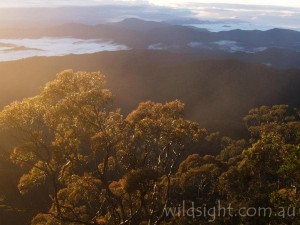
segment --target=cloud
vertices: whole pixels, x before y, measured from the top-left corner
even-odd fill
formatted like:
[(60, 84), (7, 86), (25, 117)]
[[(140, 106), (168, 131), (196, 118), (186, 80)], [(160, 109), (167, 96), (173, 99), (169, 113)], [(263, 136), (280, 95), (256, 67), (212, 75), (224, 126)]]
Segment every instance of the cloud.
[(0, 3), (0, 7), (43, 7), (47, 6), (47, 7), (68, 6), (87, 6), (104, 5), (108, 5), (106, 4), (113, 5), (142, 5), (149, 4), (149, 0), (1, 0)]
[(172, 8), (145, 4), (134, 4), (130, 5), (126, 4), (115, 4), (111, 1), (110, 5), (105, 4), (86, 7), (65, 7), (39, 8), (35, 7), (17, 8), (12, 8), (0, 9), (0, 25), (11, 23), (13, 21), (19, 25), (22, 23), (34, 25), (52, 25), (68, 23), (74, 23), (97, 24), (107, 22), (119, 21), (125, 18), (133, 17), (148, 20), (154, 20), (159, 21), (172, 20), (175, 18), (188, 18), (195, 17), (196, 14), (187, 9)]
[(171, 5), (175, 6), (179, 6), (183, 4), (199, 4), (208, 3), (213, 4), (211, 3), (218, 4), (227, 4), (238, 5), (240, 4), (252, 6), (253, 5), (266, 6), (270, 6), (291, 7), (296, 7), (300, 8), (300, 3), (299, 1), (291, 0), (283, 0), (285, 1), (279, 0), (263, 0), (265, 1), (257, 0), (242, 0), (244, 1), (238, 0), (149, 0), (149, 2), (161, 5), (166, 5), (170, 6)]
[[(17, 19), (34, 22), (38, 17), (33, 14), (35, 13), (41, 17), (37, 20), (46, 20), (59, 23), (59, 19), (63, 22), (79, 22), (96, 24), (105, 21), (113, 21), (120, 20), (127, 17), (135, 17), (144, 19), (160, 21), (163, 20), (170, 20), (178, 18), (188, 18), (195, 17), (206, 20), (228, 20), (247, 21), (253, 23), (275, 27), (279, 27), (296, 29), (300, 29), (300, 8), (273, 6), (256, 5), (234, 4), (220, 4), (192, 2), (194, 0), (164, 0), (166, 1), (158, 0), (90, 0), (0, 0), (0, 6), (23, 6), (27, 7), (38, 6), (45, 6), (49, 7), (58, 6), (92, 6), (93, 9), (79, 10), (66, 10), (62, 12), (56, 11), (57, 18), (51, 18), (51, 10), (41, 13), (36, 11), (28, 13), (21, 11), (21, 13), (16, 13), (5, 10), (0, 12), (0, 21), (4, 23), (5, 21)], [(153, 3), (157, 3), (162, 2), (166, 3), (177, 2), (170, 7), (154, 5)]]
[(300, 29), (300, 8), (296, 8), (273, 6), (245, 5), (239, 4), (214, 4), (192, 3), (180, 4), (180, 7), (188, 9), (197, 14), (199, 18), (206, 19), (212, 19), (216, 20), (221, 19), (230, 19), (234, 18), (239, 20), (258, 23), (263, 25), (267, 25), (275, 27), (279, 27), (296, 29)]

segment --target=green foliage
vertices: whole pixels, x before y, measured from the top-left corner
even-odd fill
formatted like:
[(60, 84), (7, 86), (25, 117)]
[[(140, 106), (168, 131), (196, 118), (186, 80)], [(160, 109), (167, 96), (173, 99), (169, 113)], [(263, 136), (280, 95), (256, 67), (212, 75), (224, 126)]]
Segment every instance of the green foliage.
[[(198, 123), (184, 119), (184, 104), (177, 100), (163, 104), (148, 101), (141, 104), (127, 116), (123, 116), (120, 110), (112, 109), (112, 93), (105, 88), (105, 77), (100, 73), (64, 71), (58, 74), (56, 79), (46, 85), (38, 96), (13, 103), (5, 108), (0, 114), (0, 127), (2, 132), (13, 133), (18, 142), (10, 155), (10, 160), (22, 168), (23, 172), (18, 187), (21, 194), (25, 195), (43, 189), (50, 202), (48, 211), (41, 212), (33, 218), (32, 225), (55, 225), (146, 224), (152, 225), (165, 224), (210, 224), (205, 217), (195, 218), (188, 218), (181, 215), (165, 216), (164, 208), (179, 205), (184, 201), (202, 206), (213, 207), (220, 201), (230, 204), (237, 208), (267, 206), (274, 208), (282, 205), (299, 207), (299, 150), (300, 132), (299, 111), (284, 105), (270, 107), (264, 106), (251, 110), (244, 120), (249, 131), (250, 139), (233, 140), (227, 137), (221, 137), (220, 133), (207, 134), (206, 129), (201, 129)], [(279, 220), (273, 215), (269, 217), (233, 217), (226, 216), (217, 219), (211, 224), (234, 224), (298, 224), (289, 218)], [(204, 137), (212, 149), (221, 149), (217, 156), (185, 153)]]
[(178, 160), (188, 146), (199, 139), (206, 132), (196, 123), (183, 119), (184, 104), (179, 101), (175, 101), (164, 104), (149, 102), (143, 103), (125, 118), (121, 115), (119, 110), (113, 110), (111, 106), (112, 95), (109, 90), (105, 89), (105, 77), (100, 73), (94, 73), (65, 71), (58, 74), (55, 80), (47, 84), (38, 96), (14, 103), (4, 109), (0, 114), (0, 120), (1, 128), (12, 131), (19, 140), (19, 145), (11, 154), (11, 160), (28, 171), (21, 178), (18, 186), (21, 193), (25, 194), (46, 186), (52, 203), (47, 214), (40, 214), (32, 220), (32, 224), (74, 224), (135, 223), (149, 220), (151, 224), (161, 221), (163, 207), (171, 203), (170, 194), (171, 178), (175, 171)]

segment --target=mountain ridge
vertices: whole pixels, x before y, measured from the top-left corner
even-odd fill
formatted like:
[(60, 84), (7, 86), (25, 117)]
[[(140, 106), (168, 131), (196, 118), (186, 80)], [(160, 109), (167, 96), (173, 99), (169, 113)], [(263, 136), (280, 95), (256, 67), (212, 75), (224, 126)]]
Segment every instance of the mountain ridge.
[[(11, 62), (0, 62), (1, 81), (0, 88), (0, 95), (3, 96), (0, 103), (1, 107), (15, 100), (20, 100), (25, 97), (34, 96), (46, 82), (52, 80), (58, 72), (67, 69), (86, 71), (101, 71), (107, 76), (108, 86), (115, 95), (116, 105), (122, 108), (127, 113), (136, 107), (139, 102), (150, 100), (158, 102), (164, 102), (179, 99), (186, 103), (188, 118), (198, 121), (207, 128), (224, 132), (232, 132), (236, 135), (243, 131), (244, 127), (241, 119), (251, 108), (263, 105), (283, 104), (300, 105), (299, 99), (300, 91), (300, 70), (279, 70), (258, 64), (242, 62), (234, 60), (199, 60), (191, 53), (174, 53), (163, 51), (132, 50), (117, 52), (106, 52), (82, 55), (72, 55), (60, 57), (37, 57)], [(134, 100), (131, 96), (135, 96)]]

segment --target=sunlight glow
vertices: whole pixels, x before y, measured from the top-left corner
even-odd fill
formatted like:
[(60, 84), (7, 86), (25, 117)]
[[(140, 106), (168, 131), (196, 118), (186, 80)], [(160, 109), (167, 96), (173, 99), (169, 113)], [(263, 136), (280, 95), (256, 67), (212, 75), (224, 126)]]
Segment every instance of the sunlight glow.
[(278, 0), (263, 0), (265, 1), (257, 0), (242, 0), (244, 1), (238, 0), (149, 0), (149, 4), (150, 3), (158, 5), (171, 6), (169, 5), (178, 6), (189, 4), (197, 3), (195, 4), (204, 3), (213, 3), (232, 4), (240, 4), (259, 5), (269, 5), (273, 6), (290, 7), (299, 7), (300, 9), (300, 1), (290, 0), (284, 0), (286, 1)]
[(181, 7), (185, 5), (199, 4), (204, 3), (208, 3), (237, 4), (261, 5), (265, 5), (287, 7), (295, 7), (300, 8), (300, 1), (294, 0), (284, 0), (286, 1), (278, 0), (263, 0), (265, 1), (258, 0), (242, 0), (244, 1), (238, 0), (0, 0), (0, 7), (18, 7), (45, 6), (54, 7), (52, 6), (69, 5), (84, 5), (89, 6), (87, 5), (106, 4), (119, 4), (117, 3), (126, 4), (151, 4), (164, 6), (168, 6)]

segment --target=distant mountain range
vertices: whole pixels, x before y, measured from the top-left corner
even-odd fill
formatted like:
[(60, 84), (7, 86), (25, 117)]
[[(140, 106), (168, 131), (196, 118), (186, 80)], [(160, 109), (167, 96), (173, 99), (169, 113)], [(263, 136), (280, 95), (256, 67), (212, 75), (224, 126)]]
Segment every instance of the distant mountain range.
[[(178, 99), (185, 103), (184, 117), (198, 122), (210, 132), (220, 131), (224, 135), (239, 139), (248, 135), (242, 118), (253, 108), (265, 105), (285, 104), (300, 108), (300, 32), (285, 29), (255, 30), (242, 30), (244, 22), (236, 20), (219, 22), (199, 20), (191, 17), (190, 12), (172, 9), (166, 7), (156, 11), (158, 7), (146, 6), (130, 6), (123, 6), (40, 8), (0, 9), (0, 109), (14, 101), (37, 95), (45, 84), (54, 79), (56, 74), (66, 69), (77, 71), (100, 71), (106, 76), (108, 88), (112, 91), (114, 99), (113, 106), (120, 108), (125, 116), (142, 102), (146, 101), (165, 102)], [(4, 149), (11, 150), (11, 140), (5, 135), (0, 137), (0, 225), (25, 225), (36, 209), (32, 206), (37, 205), (40, 211), (44, 204), (48, 210), (47, 201), (34, 191), (31, 195), (21, 197), (17, 187), (18, 179), (21, 175), (20, 171), (3, 158)], [(222, 26), (229, 31), (213, 32), (206, 29), (204, 25)], [(207, 149), (198, 148), (199, 152), (213, 154), (216, 149), (207, 145)], [(8, 59), (8, 53), (25, 59), (13, 61), (14, 56), (4, 63), (2, 59)], [(146, 20), (134, 18), (123, 19), (129, 16), (140, 15)], [(8, 207), (2, 202), (2, 195), (5, 196), (5, 201), (15, 208)], [(232, 29), (234, 22), (236, 26), (241, 25), (241, 29)], [(29, 46), (28, 42), (35, 42), (34, 46)], [(37, 57), (39, 51), (44, 57)], [(156, 17), (159, 21), (150, 21)], [(115, 20), (108, 19), (113, 15)]]
[(204, 59), (237, 59), (249, 62), (254, 62), (276, 67), (285, 68), (300, 68), (300, 32), (291, 30), (281, 29), (274, 29), (266, 31), (252, 30), (253, 31), (237, 30), (217, 32), (209, 32), (208, 30), (196, 28), (192, 26), (173, 25), (173, 23), (148, 21), (133, 18), (129, 18), (120, 22), (116, 22), (96, 25), (90, 25), (73, 23), (50, 27), (31, 29), (19, 29), (9, 28), (0, 30), (0, 39), (9, 38), (30, 38), (53, 37), (71, 37), (85, 39), (95, 39), (110, 40), (116, 43), (125, 45), (132, 49), (141, 50), (151, 49), (152, 50), (165, 50), (173, 52), (186, 52), (200, 55)]

